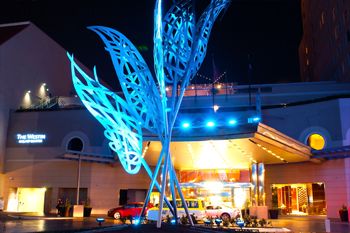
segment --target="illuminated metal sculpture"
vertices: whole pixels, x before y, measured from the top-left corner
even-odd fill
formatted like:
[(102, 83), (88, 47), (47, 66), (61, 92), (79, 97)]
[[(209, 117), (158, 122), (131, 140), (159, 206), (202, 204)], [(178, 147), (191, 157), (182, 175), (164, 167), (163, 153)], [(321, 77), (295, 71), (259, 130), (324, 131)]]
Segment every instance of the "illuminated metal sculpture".
[[(144, 60), (134, 45), (122, 34), (116, 30), (100, 26), (88, 27), (100, 36), (106, 45), (106, 49), (110, 54), (115, 69), (123, 90), (126, 101), (107, 89), (98, 82), (96, 71), (94, 68), (95, 81), (87, 76), (75, 63), (72, 55), (67, 54), (71, 61), (73, 82), (76, 90), (83, 103), (92, 114), (105, 128), (105, 136), (111, 141), (109, 145), (112, 150), (116, 152), (122, 165), (127, 172), (133, 174), (138, 172), (142, 164), (152, 179), (141, 214), (142, 217), (155, 184), (161, 194), (158, 214), (157, 227), (161, 226), (163, 204), (165, 200), (176, 220), (177, 214), (175, 199), (175, 186), (178, 191), (191, 226), (193, 223), (171, 160), (170, 150), (171, 134), (182, 99), (186, 88), (199, 69), (205, 57), (210, 33), (215, 20), (223, 9), (227, 9), (232, 0), (212, 0), (199, 19), (197, 24), (194, 9), (194, 0), (176, 0), (162, 21), (161, 0), (157, 0), (155, 6), (154, 39), (154, 65), (156, 76), (159, 86), (157, 87), (149, 69)], [(153, 174), (141, 155), (142, 145), (142, 127), (158, 135), (163, 147), (155, 170)], [(166, 182), (169, 173), (170, 185), (173, 201), (172, 206), (165, 196)], [(162, 175), (163, 179), (160, 187), (156, 180), (163, 158), (164, 162)], [(173, 86), (170, 98), (166, 96), (165, 83)]]

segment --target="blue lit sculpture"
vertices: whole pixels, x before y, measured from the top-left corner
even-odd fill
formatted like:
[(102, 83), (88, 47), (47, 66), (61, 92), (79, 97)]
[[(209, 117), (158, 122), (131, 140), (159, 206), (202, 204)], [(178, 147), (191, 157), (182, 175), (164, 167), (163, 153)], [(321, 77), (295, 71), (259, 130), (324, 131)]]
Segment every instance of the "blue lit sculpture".
[[(197, 24), (194, 11), (194, 0), (173, 0), (173, 5), (162, 20), (161, 0), (156, 0), (154, 28), (154, 68), (159, 86), (157, 87), (149, 69), (144, 60), (134, 45), (122, 34), (116, 30), (100, 26), (88, 27), (102, 38), (110, 55), (125, 96), (124, 100), (99, 83), (94, 69), (95, 81), (87, 76), (75, 63), (72, 55), (67, 54), (71, 61), (73, 82), (77, 93), (86, 107), (92, 114), (105, 128), (105, 136), (111, 141), (109, 145), (117, 154), (122, 165), (127, 172), (133, 174), (138, 172), (142, 164), (152, 179), (141, 215), (143, 217), (154, 184), (161, 193), (158, 215), (157, 227), (161, 227), (163, 201), (166, 201), (176, 220), (177, 218), (177, 211), (174, 197), (172, 207), (165, 196), (166, 182), (164, 178), (160, 187), (156, 179), (162, 162), (164, 158), (162, 177), (170, 177), (170, 187), (173, 198), (175, 195), (175, 186), (179, 192), (185, 210), (191, 225), (193, 224), (171, 160), (170, 150), (171, 134), (182, 99), (186, 88), (199, 69), (205, 57), (210, 33), (215, 20), (223, 9), (227, 9), (232, 0), (212, 0), (199, 19)], [(142, 127), (158, 135), (163, 147), (153, 174), (141, 156), (142, 138)], [(171, 97), (166, 97), (165, 84), (173, 86)], [(181, 92), (177, 94), (179, 85)]]

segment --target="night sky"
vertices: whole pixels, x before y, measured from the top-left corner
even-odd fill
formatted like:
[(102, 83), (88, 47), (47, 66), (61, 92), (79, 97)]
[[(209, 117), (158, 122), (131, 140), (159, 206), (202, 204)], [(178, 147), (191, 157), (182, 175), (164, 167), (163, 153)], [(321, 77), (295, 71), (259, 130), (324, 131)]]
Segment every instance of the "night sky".
[[(252, 69), (251, 80), (252, 84), (299, 82), (300, 78), (298, 49), (302, 36), (302, 25), (300, 1), (233, 1), (223, 18), (220, 22), (221, 15), (215, 23), (209, 41), (207, 55), (201, 68), (198, 73), (211, 78), (213, 73), (212, 54), (214, 55), (215, 64), (220, 74), (226, 70), (228, 82), (236, 82), (240, 85), (248, 84), (248, 62), (247, 55), (250, 55)], [(38, 0), (34, 1), (14, 0), (6, 1), (0, 0), (0, 24), (24, 21), (31, 21), (89, 68), (92, 69), (96, 64), (98, 76), (118, 91), (119, 84), (108, 52), (104, 50), (104, 44), (97, 34), (85, 28), (96, 25), (111, 27), (123, 33), (136, 46), (143, 46), (149, 49), (140, 51), (152, 71), (153, 69), (153, 19), (155, 0)], [(196, 0), (196, 18), (200, 16), (211, 0)], [(163, 0), (163, 15), (172, 4), (172, 0)], [(210, 83), (206, 79), (198, 78), (196, 83)]]

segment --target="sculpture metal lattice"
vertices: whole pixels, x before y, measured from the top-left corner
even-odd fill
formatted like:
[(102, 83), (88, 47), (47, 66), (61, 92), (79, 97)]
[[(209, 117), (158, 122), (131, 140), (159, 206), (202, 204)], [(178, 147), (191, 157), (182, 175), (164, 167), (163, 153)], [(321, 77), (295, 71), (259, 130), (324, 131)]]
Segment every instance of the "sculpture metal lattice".
[[(171, 206), (165, 195), (166, 179), (163, 179), (161, 188), (156, 180), (162, 162), (164, 157), (164, 167), (162, 177), (167, 177), (169, 170), (171, 194), (175, 197), (175, 186), (178, 190), (191, 226), (193, 223), (171, 160), (170, 150), (171, 134), (185, 89), (199, 69), (205, 57), (210, 33), (215, 20), (223, 9), (229, 6), (232, 0), (212, 0), (199, 19), (197, 24), (194, 9), (194, 0), (176, 0), (162, 21), (161, 0), (157, 0), (155, 5), (154, 38), (154, 66), (159, 88), (156, 84), (146, 63), (134, 45), (122, 34), (116, 30), (100, 26), (88, 27), (102, 38), (110, 55), (125, 96), (126, 101), (100, 84), (97, 78), (96, 69), (94, 68), (95, 80), (91, 79), (75, 63), (72, 55), (68, 54), (71, 64), (73, 82), (77, 93), (86, 107), (91, 113), (105, 128), (105, 136), (111, 141), (109, 145), (112, 150), (116, 152), (123, 167), (128, 173), (133, 174), (138, 172), (142, 164), (152, 179), (141, 214), (142, 217), (155, 184), (161, 194), (158, 214), (157, 227), (161, 226), (163, 203), (164, 200), (177, 220), (177, 210), (174, 197)], [(142, 127), (158, 135), (163, 147), (153, 174), (145, 161), (141, 156), (142, 138)], [(167, 98), (165, 88), (165, 83), (173, 86), (171, 96)], [(178, 83), (180, 83), (181, 93), (177, 96)]]

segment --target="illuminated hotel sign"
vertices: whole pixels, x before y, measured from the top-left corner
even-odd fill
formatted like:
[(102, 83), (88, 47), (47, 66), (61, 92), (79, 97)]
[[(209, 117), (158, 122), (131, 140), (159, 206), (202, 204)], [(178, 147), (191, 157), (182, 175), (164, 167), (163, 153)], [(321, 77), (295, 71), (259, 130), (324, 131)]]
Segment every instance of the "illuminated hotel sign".
[(23, 144), (38, 143), (43, 143), (43, 140), (46, 139), (46, 135), (44, 134), (18, 134), (17, 133), (16, 138), (19, 141), (17, 142)]

